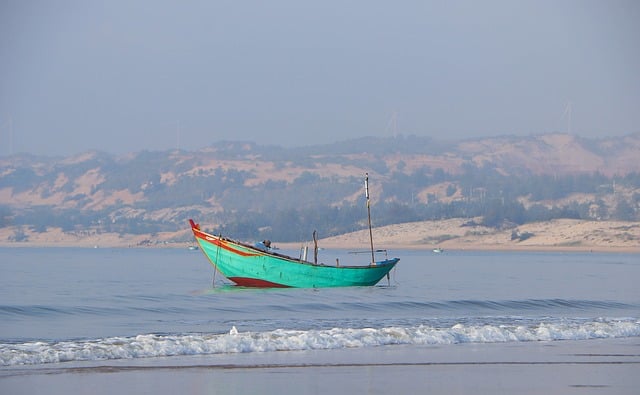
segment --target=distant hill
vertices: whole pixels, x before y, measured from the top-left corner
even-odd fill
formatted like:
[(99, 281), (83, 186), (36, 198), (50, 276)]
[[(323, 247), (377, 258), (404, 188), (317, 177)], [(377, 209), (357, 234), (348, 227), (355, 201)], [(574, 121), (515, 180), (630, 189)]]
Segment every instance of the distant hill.
[(294, 148), (262, 146), (247, 142), (227, 141), (196, 151), (137, 152), (119, 156), (93, 151), (70, 157), (44, 157), (25, 154), (0, 157), (0, 228), (11, 229), (8, 238), (16, 242), (29, 239), (29, 234), (59, 229), (63, 232), (78, 234), (106, 233), (152, 235), (161, 232), (173, 232), (186, 228), (186, 220), (191, 216), (221, 232), (247, 238), (256, 238), (275, 233), (291, 241), (307, 237), (310, 228), (315, 227), (327, 236), (363, 228), (363, 175), (370, 173), (375, 222), (379, 225), (411, 221), (460, 217), (469, 218), (481, 217), (484, 225), (502, 227), (536, 220), (564, 218), (638, 220), (640, 206), (640, 134), (600, 139), (587, 139), (565, 134), (548, 134), (527, 137), (510, 136), (447, 142), (413, 136), (355, 139), (334, 144)]

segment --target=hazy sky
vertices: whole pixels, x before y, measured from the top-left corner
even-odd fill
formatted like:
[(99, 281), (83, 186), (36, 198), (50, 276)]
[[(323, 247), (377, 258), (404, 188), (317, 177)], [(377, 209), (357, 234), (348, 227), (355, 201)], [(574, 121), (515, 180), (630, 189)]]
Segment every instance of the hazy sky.
[(20, 152), (69, 155), (95, 148), (114, 153), (177, 148), (196, 149), (221, 140), (251, 140), (263, 144), (294, 146), (332, 142), (354, 137), (412, 134), (442, 139), (505, 135), (527, 135), (561, 131), (587, 137), (614, 136), (640, 132), (640, 1), (539, 1), (333, 1), (254, 1), (60, 0), (52, 1), (0, 0), (0, 155)]

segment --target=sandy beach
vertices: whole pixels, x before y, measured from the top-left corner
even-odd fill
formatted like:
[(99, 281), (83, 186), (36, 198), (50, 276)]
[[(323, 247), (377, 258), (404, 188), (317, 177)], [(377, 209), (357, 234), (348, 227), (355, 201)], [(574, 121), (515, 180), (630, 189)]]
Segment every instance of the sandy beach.
[[(452, 219), (439, 221), (427, 221), (389, 225), (373, 229), (376, 248), (411, 249), (428, 249), (439, 248), (447, 250), (514, 250), (527, 251), (532, 250), (577, 251), (640, 252), (640, 223), (634, 222), (605, 221), (557, 220), (525, 224), (514, 228), (499, 230), (478, 225), (467, 219)], [(369, 248), (369, 235), (367, 230), (323, 239), (320, 244), (327, 248)]]
[(602, 340), (475, 344), (461, 344), (450, 346), (389, 346), (373, 348), (291, 352), (277, 352), (164, 358), (84, 364), (8, 368), (0, 371), (0, 388), (4, 394), (52, 394), (87, 393), (102, 394), (125, 393), (174, 394), (249, 393), (277, 394), (291, 392), (349, 394), (357, 393), (378, 394), (392, 393), (565, 394), (578, 393), (583, 394), (600, 393), (635, 394), (640, 383), (637, 373), (640, 365), (640, 341), (636, 338)]
[[(397, 224), (373, 228), (374, 238), (376, 248), (398, 249), (428, 249), (439, 248), (451, 250), (580, 251), (625, 252), (636, 253), (640, 252), (640, 222), (604, 221), (589, 221), (565, 219), (526, 224), (516, 227), (502, 230), (475, 225), (472, 219), (451, 219), (439, 221), (426, 221)], [(37, 233), (26, 230), (28, 241), (14, 242), (9, 240), (15, 229), (10, 227), (0, 229), (0, 247), (84, 247), (88, 248), (101, 247), (163, 247), (185, 248), (191, 244), (190, 230), (168, 233), (159, 233), (155, 235), (129, 235), (64, 232), (58, 228), (51, 228), (46, 232)], [(319, 246), (325, 248), (348, 249), (369, 249), (369, 238), (368, 229), (324, 239), (320, 234)], [(274, 238), (275, 245), (281, 248), (298, 249), (302, 243), (281, 243)], [(185, 242), (175, 242), (175, 240), (190, 240)], [(313, 243), (305, 241), (309, 245)]]

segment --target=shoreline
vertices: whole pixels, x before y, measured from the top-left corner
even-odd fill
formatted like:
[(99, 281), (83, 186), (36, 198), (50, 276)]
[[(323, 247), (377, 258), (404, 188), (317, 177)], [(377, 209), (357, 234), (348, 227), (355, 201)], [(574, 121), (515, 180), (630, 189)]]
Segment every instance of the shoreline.
[[(565, 219), (525, 224), (507, 229), (497, 229), (484, 227), (466, 219), (451, 219), (436, 221), (426, 221), (388, 225), (372, 229), (375, 249), (431, 250), (438, 248), (447, 251), (519, 251), (640, 253), (640, 222), (569, 220)], [(39, 248), (62, 247), (85, 248), (186, 248), (194, 245), (189, 228), (177, 232), (148, 235), (91, 234), (74, 232), (63, 232), (58, 228), (53, 228), (41, 233), (28, 232), (26, 241), (15, 242), (10, 240), (16, 228), (1, 228), (0, 233), (0, 248)], [(320, 239), (317, 244), (323, 249), (366, 250), (370, 248), (369, 234), (367, 229), (354, 232)], [(297, 250), (304, 245), (313, 246), (313, 241), (291, 242), (278, 242), (274, 235), (272, 242), (281, 249)]]
[[(441, 248), (441, 253), (452, 252), (474, 251), (483, 252), (541, 252), (574, 253), (603, 253), (640, 254), (640, 247), (634, 247), (614, 246), (610, 247), (600, 246), (582, 246), (574, 247), (547, 245), (507, 246), (497, 245), (458, 245), (449, 243), (446, 248)], [(36, 249), (59, 248), (100, 249), (188, 249), (194, 243), (171, 243), (160, 245), (145, 246), (141, 245), (88, 245), (84, 243), (0, 243), (0, 248), (14, 249), (18, 250), (31, 248)], [(383, 246), (376, 245), (376, 250), (386, 250), (431, 251), (434, 247), (422, 245), (402, 244), (388, 244)], [(371, 247), (362, 245), (336, 244), (323, 245), (322, 240), (319, 240), (319, 247), (325, 250), (360, 251), (367, 250)], [(304, 243), (285, 242), (276, 244), (279, 250), (294, 251), (300, 249), (302, 246), (312, 244), (308, 242)], [(439, 255), (435, 251), (433, 255)]]

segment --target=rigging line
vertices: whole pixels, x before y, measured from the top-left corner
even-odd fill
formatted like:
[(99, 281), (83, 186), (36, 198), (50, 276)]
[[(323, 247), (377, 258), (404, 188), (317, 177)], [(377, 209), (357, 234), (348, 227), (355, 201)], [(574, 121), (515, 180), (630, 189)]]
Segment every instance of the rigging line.
[(214, 264), (213, 286), (214, 288), (215, 286), (215, 282), (216, 274), (218, 270), (217, 268), (217, 264), (219, 259), (220, 245), (222, 237), (220, 233), (218, 240), (216, 254), (216, 261)]

